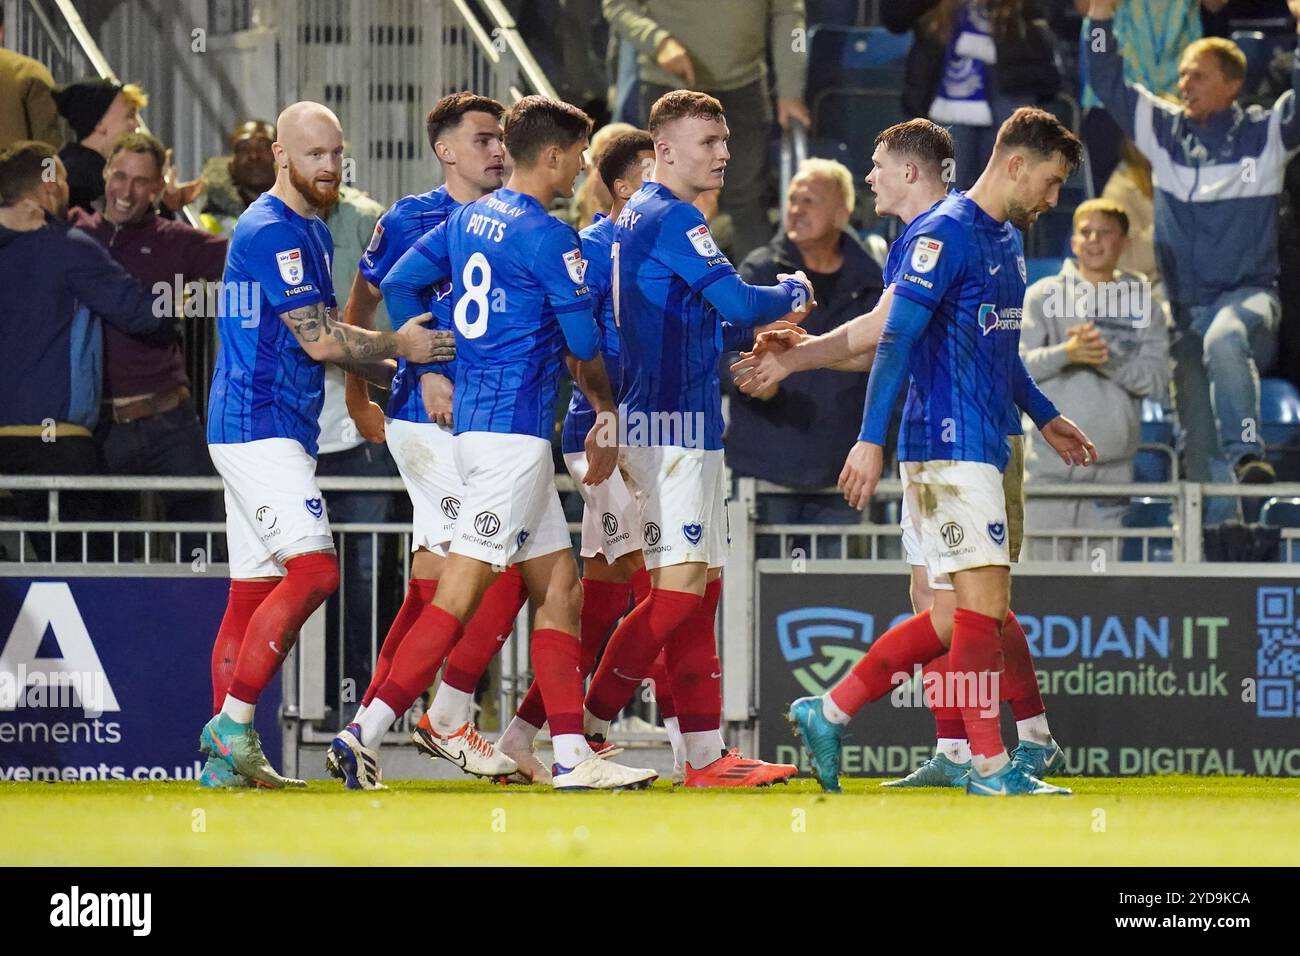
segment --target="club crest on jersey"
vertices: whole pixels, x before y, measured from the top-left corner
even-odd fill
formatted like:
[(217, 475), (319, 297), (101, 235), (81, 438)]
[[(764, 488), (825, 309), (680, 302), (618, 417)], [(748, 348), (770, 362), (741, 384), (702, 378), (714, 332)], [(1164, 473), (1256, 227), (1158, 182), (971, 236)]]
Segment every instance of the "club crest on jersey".
[(683, 536), (693, 545), (698, 545), (702, 537), (702, 526), (697, 523), (687, 523), (682, 526)]
[(581, 250), (575, 249), (564, 253), (562, 257), (569, 276), (576, 285), (584, 285), (587, 263), (582, 257)]
[(686, 232), (687, 237), (698, 254), (705, 258), (712, 258), (718, 256), (720, 251), (707, 225), (702, 223)]
[(991, 522), (987, 526), (988, 532), (990, 537), (995, 544), (1000, 546), (1005, 542), (1006, 534), (1005, 526), (1003, 523)]
[(312, 517), (318, 519), (322, 517), (323, 513), (323, 503), (320, 497), (304, 499), (305, 508)]
[(301, 251), (298, 247), (288, 250), (277, 252), (276, 257), (279, 273), (283, 281), (292, 286), (300, 285), (304, 275)]
[(1019, 272), (1022, 282), (1027, 282), (1027, 266), (1024, 256), (1017, 256), (1017, 263)]
[(381, 243), (384, 231), (382, 223), (377, 222), (366, 250), (366, 254), (372, 254), (377, 251)]
[(530, 535), (530, 532), (526, 529), (521, 529), (517, 535), (516, 544), (516, 548), (522, 548)]
[(939, 259), (944, 242), (928, 237), (920, 237), (914, 247), (911, 259), (911, 268), (914, 273), (927, 273), (933, 270)]

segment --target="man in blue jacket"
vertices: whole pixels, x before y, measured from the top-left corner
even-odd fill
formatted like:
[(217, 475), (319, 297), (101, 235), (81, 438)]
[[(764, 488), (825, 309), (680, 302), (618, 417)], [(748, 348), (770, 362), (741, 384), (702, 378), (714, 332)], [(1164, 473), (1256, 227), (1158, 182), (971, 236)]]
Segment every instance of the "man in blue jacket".
[[(92, 433), (98, 419), (102, 388), (102, 352), (100, 318), (126, 333), (162, 342), (174, 335), (170, 308), (156, 308), (153, 296), (123, 270), (93, 238), (67, 226), (68, 187), (65, 169), (50, 145), (24, 140), (0, 154), (0, 290), (0, 332), (6, 344), (0, 352), (0, 470), (10, 474), (90, 474), (98, 470)], [(41, 520), (43, 495), (20, 499), (19, 512), (25, 520)]]
[[(1277, 236), (1278, 200), (1286, 164), (1300, 149), (1300, 119), (1296, 112), (1296, 85), (1300, 83), (1300, 69), (1293, 70), (1293, 88), (1283, 93), (1272, 109), (1243, 108), (1235, 102), (1245, 76), (1245, 57), (1235, 44), (1215, 37), (1188, 45), (1179, 64), (1180, 105), (1171, 104), (1124, 80), (1120, 48), (1111, 28), (1116, 0), (1092, 0), (1084, 40), (1091, 84), (1108, 111), (1153, 164), (1155, 183), (1156, 253), (1173, 311), (1175, 329), (1171, 344), (1177, 407), (1185, 435), (1186, 471), (1190, 479), (1265, 483), (1275, 478), (1258, 435), (1260, 415), (1259, 377), (1275, 356), (1279, 319)], [(1234, 499), (1211, 499), (1206, 508), (1207, 520), (1221, 520), (1235, 511)], [(1287, 0), (1292, 13), (1300, 13), (1300, 0)]]

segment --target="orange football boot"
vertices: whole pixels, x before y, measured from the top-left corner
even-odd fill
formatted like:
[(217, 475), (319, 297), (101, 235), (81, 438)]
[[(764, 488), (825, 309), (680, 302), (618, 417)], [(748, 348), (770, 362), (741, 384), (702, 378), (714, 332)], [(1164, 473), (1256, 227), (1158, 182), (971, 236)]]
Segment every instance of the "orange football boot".
[(735, 747), (717, 760), (697, 770), (687, 761), (683, 786), (688, 788), (757, 787), (786, 782), (798, 774), (798, 767), (788, 764), (774, 764), (742, 756)]

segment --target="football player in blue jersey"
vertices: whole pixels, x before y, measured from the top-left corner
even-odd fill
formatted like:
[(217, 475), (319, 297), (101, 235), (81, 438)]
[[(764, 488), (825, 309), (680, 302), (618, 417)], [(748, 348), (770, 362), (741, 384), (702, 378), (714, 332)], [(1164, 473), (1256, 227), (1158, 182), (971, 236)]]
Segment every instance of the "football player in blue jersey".
[(200, 780), (205, 786), (256, 785), (271, 787), (303, 784), (278, 775), (263, 754), (252, 722), (258, 697), (274, 677), (307, 617), (338, 587), (338, 566), (323, 498), (316, 484), (315, 469), (325, 361), (381, 382), (391, 377), (394, 356), (423, 363), (449, 360), (454, 354), (452, 334), (424, 329), (427, 313), (394, 334), (351, 328), (338, 320), (330, 269), (332, 237), (316, 212), (338, 197), (344, 139), (336, 115), (320, 104), (302, 101), (285, 109), (277, 122), (276, 183), (243, 213), (233, 233), (224, 280), (227, 287), (250, 290), (250, 314), (224, 314), (219, 321), (220, 343), (208, 410), (208, 450), (224, 483), (231, 582), (229, 602), (213, 650), (213, 681), (225, 684), (224, 705), (201, 732), (200, 747), (210, 758)]
[[(897, 390), (910, 370), (914, 387), (906, 403), (899, 450), (916, 540), (930, 582), (951, 581), (955, 598), (951, 629), (950, 670), (966, 680), (958, 705), (972, 752), (966, 792), (983, 795), (1067, 793), (1034, 777), (1032, 753), (1012, 763), (1003, 746), (997, 721), (996, 676), (1002, 669), (1009, 596), (1008, 500), (1002, 488), (1015, 405), (1023, 408), (1066, 462), (1084, 465), (1096, 460), (1096, 449), (1072, 422), (1060, 415), (1029, 377), (1018, 354), (1019, 317), (1026, 278), (1019, 232), (1055, 203), (1062, 183), (1082, 157), (1079, 142), (1050, 114), (1028, 108), (1017, 111), (1002, 128), (986, 171), (968, 194), (953, 193), (917, 216), (896, 248), (891, 277), (894, 295), (872, 369), (861, 439), (847, 459), (840, 485), (850, 503), (862, 508), (879, 480), (884, 435)], [(893, 675), (938, 659), (948, 642), (924, 612), (887, 631), (848, 676), (822, 698), (804, 698), (792, 707), (792, 717), (818, 763), (824, 787), (837, 788), (829, 767), (838, 764), (839, 738), (848, 719), (867, 702), (888, 693)]]
[[(584, 442), (596, 420), (596, 411), (580, 389), (574, 389), (563, 425), (561, 447), (565, 465), (584, 500), (581, 541), (583, 602), (581, 617), (581, 666), (584, 678), (594, 669), (597, 656), (618, 620), (628, 611), (630, 599), (638, 604), (649, 591), (649, 578), (641, 553), (640, 519), (631, 493), (619, 469), (598, 485), (585, 484), (587, 465)], [(596, 159), (596, 171), (613, 200), (608, 215), (597, 214), (595, 222), (580, 232), (584, 259), (587, 263), (586, 280), (596, 304), (601, 337), (601, 350), (616, 402), (622, 401), (624, 373), (620, 334), (614, 319), (611, 262), (615, 220), (654, 162), (654, 141), (646, 131), (633, 130), (616, 135)], [(532, 753), (531, 745), (547, 715), (537, 682), (533, 683), (499, 742), (500, 749), (518, 762), (521, 772), (543, 782), (550, 774)], [(681, 743), (672, 706), (672, 695), (661, 666), (653, 674), (655, 699), (673, 747), (676, 764), (681, 765)], [(593, 734), (594, 745), (600, 747), (604, 740)]]
[[(886, 293), (871, 311), (822, 336), (794, 338), (783, 332), (764, 333), (755, 350), (732, 367), (739, 387), (746, 392), (768, 389), (796, 371), (827, 367), (855, 371), (869, 371), (892, 298), (891, 287), (902, 265), (901, 254), (907, 247), (911, 230), (906, 228), (890, 249), (885, 271)], [(914, 119), (888, 128), (877, 136), (869, 182), (879, 215), (895, 215), (908, 227), (945, 198), (954, 154), (950, 133), (926, 119)], [(1006, 664), (1000, 687), (1015, 716), (1020, 743), (1012, 757), (1034, 776), (1063, 770), (1064, 753), (1051, 736), (1026, 638), (1014, 612), (1009, 611), (1002, 631)], [(925, 667), (927, 696), (936, 720), (936, 753), (909, 776), (884, 786), (964, 786), (971, 755), (960, 710), (947, 705), (948, 658), (945, 653)], [(907, 493), (907, 471), (900, 467), (905, 489), (900, 521), (904, 556), (911, 569), (911, 598), (915, 614), (928, 612), (935, 629), (942, 639), (949, 639), (956, 596), (946, 575), (930, 576), (918, 536), (917, 495)], [(1018, 413), (1010, 419), (1011, 460), (1004, 472), (1003, 489), (1008, 511), (1007, 536), (1011, 561), (1018, 561), (1023, 523), (1023, 454)], [(838, 788), (839, 751), (811, 756), (819, 776), (828, 790)], [(817, 714), (816, 698), (803, 698), (790, 706), (795, 723)]]
[(589, 733), (603, 734), (664, 650), (686, 757), (685, 786), (750, 786), (780, 782), (796, 774), (798, 768), (747, 759), (725, 747), (721, 733), (721, 675), (714, 626), (727, 545), (719, 362), (724, 321), (750, 327), (808, 309), (812, 303), (811, 285), (803, 275), (781, 276), (778, 286), (758, 287), (744, 283), (718, 247), (701, 212), (692, 204), (699, 194), (722, 187), (729, 154), (727, 122), (719, 101), (706, 94), (678, 89), (656, 100), (648, 119), (657, 157), (652, 176), (629, 200), (615, 222), (612, 265), (614, 306), (625, 354), (625, 387), (621, 405), (626, 475), (637, 499), (645, 563), (652, 577), (652, 592), (623, 620), (611, 638), (586, 699), (585, 727)]
[[(351, 725), (363, 714), (386, 679), (398, 646), (436, 590), (461, 501), (461, 487), (452, 452), (451, 403), (455, 363), (421, 367), (399, 360), (386, 410), (370, 401), (366, 380), (349, 374), (345, 385), (349, 410), (361, 434), (373, 442), (387, 442), (411, 499), (413, 516), (411, 574), (406, 597), (380, 647), (371, 680)], [(478, 200), (502, 185), (505, 155), (500, 119), (505, 109), (497, 100), (461, 91), (439, 99), (427, 116), (426, 128), (432, 150), (441, 167), (445, 184), (433, 190), (400, 198), (378, 222), (354, 280), (344, 319), (350, 324), (372, 329), (382, 282), (402, 255), (460, 205)], [(419, 750), (432, 758), (445, 757), (470, 774), (493, 777), (512, 773), (518, 768), (480, 736), (471, 717), (474, 692), (482, 673), (510, 631), (527, 594), (518, 570), (510, 567), (489, 588), (453, 652), (434, 701), (412, 734)], [(363, 787), (369, 776), (355, 774), (346, 745), (327, 751), (327, 769), (351, 788)], [(452, 329), (449, 283), (425, 298), (439, 328)], [(344, 729), (355, 739), (355, 728)]]
[[(397, 327), (421, 311), (423, 298), (444, 281), (451, 280), (457, 357), (453, 412), (454, 457), (463, 486), (461, 506), (438, 590), (396, 652), (387, 679), (358, 723), (359, 738), (343, 741), (362, 768), (377, 762), (374, 751), (386, 728), (431, 684), (442, 658), (461, 636), (462, 627), (495, 577), (507, 564), (518, 564), (537, 608), (530, 652), (556, 751), (551, 783), (555, 789), (615, 789), (648, 786), (657, 775), (597, 757), (583, 734), (579, 631), (581, 588), (554, 479), (550, 441), (559, 376), (567, 354), (574, 356), (573, 375), (599, 415), (618, 418), (601, 352), (592, 296), (585, 282), (586, 267), (577, 232), (546, 212), (554, 198), (571, 196), (575, 179), (582, 170), (592, 121), (579, 109), (545, 97), (529, 95), (506, 113), (503, 135), (515, 167), (507, 186), (455, 211), (405, 253), (380, 286), (391, 317)], [(585, 441), (589, 485), (604, 481), (618, 464), (618, 441), (601, 441), (601, 430), (594, 426)]]

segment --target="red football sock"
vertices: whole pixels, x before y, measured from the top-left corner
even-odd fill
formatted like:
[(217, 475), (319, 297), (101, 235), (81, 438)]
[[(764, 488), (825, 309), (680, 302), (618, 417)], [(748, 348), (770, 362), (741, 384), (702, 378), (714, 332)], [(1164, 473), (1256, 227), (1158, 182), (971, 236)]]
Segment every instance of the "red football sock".
[[(999, 722), (997, 694), (991, 691), (988, 675), (1003, 670), (1003, 655), (1000, 636), (1001, 621), (961, 607), (955, 609), (950, 657), (950, 666), (957, 679), (954, 683), (973, 756), (992, 757), (1004, 752)], [(988, 695), (991, 699), (980, 699)]]
[(228, 692), (233, 698), (254, 705), (260, 694), (271, 681), (297, 639), (300, 628), (316, 609), (337, 589), (339, 582), (338, 562), (335, 554), (315, 553), (297, 557), (285, 562), (286, 573), (251, 616)]
[(639, 604), (648, 597), (653, 587), (652, 580), (648, 569), (643, 566), (634, 571), (630, 581), (633, 595), (633, 604)]
[(965, 739), (966, 735), (965, 725), (959, 708), (951, 705), (949, 675), (951, 671), (949, 654), (945, 653), (931, 661), (924, 669), (923, 678), (927, 686), (932, 686), (934, 702), (932, 710), (936, 726), (936, 739)]
[(518, 569), (512, 565), (501, 573), (485, 592), (478, 607), (465, 626), (463, 635), (452, 650), (442, 679), (450, 686), (465, 693), (473, 694), (492, 658), (500, 651), (511, 632), (519, 612), (528, 599), (528, 590)]
[(227, 606), (214, 645), (211, 658), (211, 669), (213, 693), (213, 715), (220, 711), (229, 689), (246, 631), (252, 615), (280, 581), (231, 580)]
[(653, 681), (655, 701), (661, 719), (668, 719), (676, 716), (676, 709), (667, 668), (665, 650), (656, 659), (651, 668), (649, 678)]
[(1009, 701), (1014, 719), (1019, 721), (1045, 713), (1045, 706), (1042, 700), (1032, 657), (1029, 650), (1025, 633), (1014, 613), (1009, 610), (1002, 629), (1002, 645), (1006, 669), (1002, 675), (1002, 698)]
[(708, 582), (702, 600), (681, 627), (672, 633), (665, 645), (664, 657), (672, 685), (679, 726), (682, 734), (717, 730), (721, 725), (721, 670), (716, 647), (715, 623), (721, 588), (721, 579)]
[(462, 632), (461, 622), (452, 614), (432, 604), (423, 607), (420, 615), (407, 632), (395, 654), (386, 680), (374, 696), (389, 706), (396, 715), (402, 716), (420, 695), (431, 686), (442, 663)]
[(597, 719), (612, 720), (627, 703), (646, 676), (669, 636), (682, 626), (702, 601), (701, 597), (688, 592), (656, 589), (629, 613), (614, 631), (587, 694), (586, 707)]
[(583, 678), (580, 667), (581, 650), (579, 638), (554, 629), (540, 629), (533, 633), (531, 643), (531, 658), (538, 688), (546, 705), (546, 716), (552, 736), (583, 733)]
[(887, 631), (871, 645), (867, 653), (830, 692), (831, 700), (846, 713), (852, 716), (867, 703), (883, 697), (895, 686), (894, 675), (903, 674), (910, 680), (915, 666), (925, 664), (944, 653), (945, 648), (939, 640), (928, 610), (911, 617)]
[(632, 588), (630, 583), (596, 581), (584, 578), (582, 582), (583, 592), (583, 604), (581, 614), (581, 663), (584, 679), (594, 671), (597, 657), (621, 617), (628, 611)]
[(526, 694), (517, 709), (516, 714), (520, 719), (535, 727), (540, 727), (546, 722), (547, 714), (544, 701), (538, 683), (535, 678), (530, 685)]
[(361, 701), (362, 706), (369, 706), (376, 694), (387, 678), (394, 655), (412, 624), (417, 620), (424, 607), (431, 603), (436, 592), (437, 579), (422, 579), (412, 578), (409, 582), (405, 598), (380, 647), (370, 683)]

